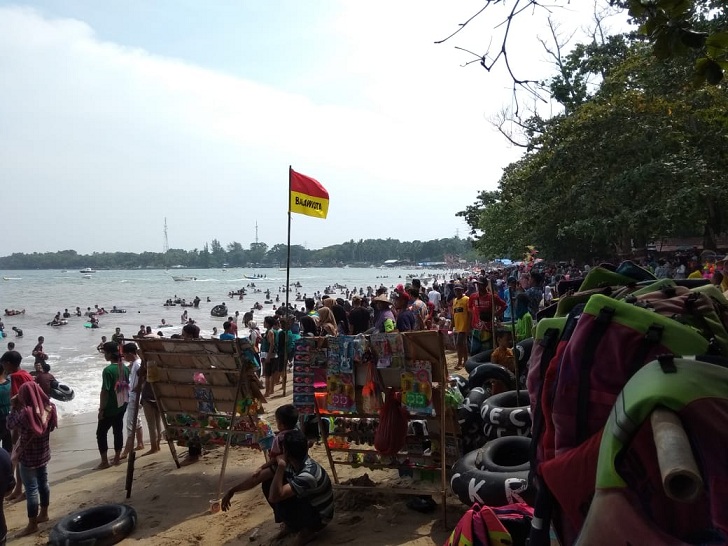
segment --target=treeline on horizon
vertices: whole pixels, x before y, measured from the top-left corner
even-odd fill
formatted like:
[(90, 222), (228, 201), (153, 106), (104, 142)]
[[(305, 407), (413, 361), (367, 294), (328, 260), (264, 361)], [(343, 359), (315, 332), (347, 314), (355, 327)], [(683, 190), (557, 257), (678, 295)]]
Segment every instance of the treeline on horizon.
[[(65, 269), (86, 267), (112, 269), (161, 268), (177, 266), (192, 268), (231, 267), (281, 267), (286, 265), (288, 249), (286, 244), (277, 244), (271, 247), (262, 242), (252, 243), (246, 248), (236, 241), (223, 246), (216, 238), (210, 244), (205, 244), (203, 248), (190, 250), (174, 249), (159, 253), (151, 252), (136, 253), (124, 252), (95, 252), (91, 254), (79, 254), (74, 250), (28, 254), (16, 253), (0, 258), (0, 269), (8, 270), (23, 269)], [(362, 239), (312, 250), (299, 245), (292, 245), (290, 249), (291, 265), (319, 267), (350, 265), (379, 265), (388, 260), (398, 260), (406, 263), (445, 262), (455, 264), (460, 260), (474, 261), (477, 256), (470, 239), (453, 237), (426, 241), (400, 241), (396, 239)]]

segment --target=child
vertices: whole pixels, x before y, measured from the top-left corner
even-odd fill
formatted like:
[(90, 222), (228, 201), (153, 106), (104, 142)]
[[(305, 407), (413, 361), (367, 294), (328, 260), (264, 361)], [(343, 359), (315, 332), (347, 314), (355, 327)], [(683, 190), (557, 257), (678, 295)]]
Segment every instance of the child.
[(496, 342), (497, 346), (493, 351), (491, 355), (491, 362), (497, 364), (504, 366), (512, 372), (515, 372), (515, 361), (512, 346), (512, 335), (511, 330), (507, 330), (498, 330), (496, 334)]
[[(510, 330), (498, 330), (496, 334), (496, 342), (497, 346), (493, 351), (491, 355), (491, 362), (503, 366), (512, 372), (515, 372), (515, 360), (512, 345), (512, 334)], [(497, 394), (507, 390), (506, 386), (501, 380), (493, 380), (491, 386), (491, 390), (492, 394)]]
[(278, 431), (269, 452), (267, 462), (246, 477), (239, 483), (228, 490), (225, 494), (221, 503), (221, 507), (224, 512), (230, 508), (232, 496), (237, 492), (249, 490), (261, 483), (265, 492), (271, 485), (266, 486), (265, 482), (272, 480), (277, 457), (282, 454), (282, 442), (286, 433), (296, 429), (298, 422), (298, 412), (292, 404), (287, 404), (277, 408), (275, 413), (276, 423)]

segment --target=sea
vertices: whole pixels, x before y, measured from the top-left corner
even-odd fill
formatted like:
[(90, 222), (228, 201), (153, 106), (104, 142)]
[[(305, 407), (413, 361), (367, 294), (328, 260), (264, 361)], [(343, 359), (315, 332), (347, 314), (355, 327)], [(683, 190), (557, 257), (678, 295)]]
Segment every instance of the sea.
[[(211, 308), (224, 302), (230, 314), (240, 311), (240, 334), (248, 331), (242, 326), (242, 315), (259, 302), (264, 309), (254, 311), (254, 319), (261, 328), (264, 318), (285, 302), (286, 271), (279, 268), (229, 269), (102, 270), (87, 274), (74, 270), (0, 271), (0, 308), (25, 310), (24, 314), (3, 317), (5, 336), (1, 350), (5, 350), (8, 341), (13, 341), (23, 357), (22, 368), (33, 371), (32, 351), (39, 335), (45, 337), (44, 347), (52, 373), (60, 383), (68, 385), (75, 393), (74, 400), (56, 403), (60, 416), (69, 416), (93, 412), (97, 409), (104, 358), (96, 349), (103, 334), (110, 340), (117, 326), (128, 339), (136, 334), (141, 325), (150, 325), (156, 333), (163, 319), (172, 326), (163, 329), (165, 338), (182, 330), (181, 315), (185, 310), (200, 328), (202, 337), (211, 337), (214, 326), (221, 332), (224, 319), (210, 315)], [(358, 290), (383, 286), (391, 289), (411, 276), (424, 279), (449, 277), (454, 272), (441, 270), (430, 271), (414, 269), (341, 267), (337, 268), (291, 268), (289, 301), (300, 308), (304, 303), (295, 301), (297, 291), (305, 298), (336, 285)], [(73, 315), (77, 306), (83, 312), (98, 305), (109, 312), (114, 306), (126, 312), (100, 315), (98, 329), (86, 328), (87, 318)], [(73, 314), (65, 326), (48, 326), (56, 313), (66, 309)], [(167, 300), (179, 298), (191, 302), (196, 296), (200, 298), (199, 308), (164, 305)], [(243, 300), (228, 294), (242, 288), (248, 291)], [(331, 296), (344, 298), (344, 289), (335, 289)], [(23, 337), (16, 337), (13, 326), (23, 329)], [(265, 290), (269, 290), (273, 303), (265, 303)], [(191, 280), (175, 281), (173, 277), (183, 277)]]

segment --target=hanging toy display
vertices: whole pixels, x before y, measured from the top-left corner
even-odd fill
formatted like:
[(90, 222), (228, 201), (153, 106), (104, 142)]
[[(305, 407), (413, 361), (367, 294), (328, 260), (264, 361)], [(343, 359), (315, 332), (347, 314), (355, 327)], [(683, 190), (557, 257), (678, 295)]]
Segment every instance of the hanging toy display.
[(401, 374), (401, 380), (402, 402), (404, 406), (409, 412), (420, 415), (434, 415), (434, 410), (432, 396), (431, 362), (422, 360), (417, 360), (408, 363), (405, 369)]

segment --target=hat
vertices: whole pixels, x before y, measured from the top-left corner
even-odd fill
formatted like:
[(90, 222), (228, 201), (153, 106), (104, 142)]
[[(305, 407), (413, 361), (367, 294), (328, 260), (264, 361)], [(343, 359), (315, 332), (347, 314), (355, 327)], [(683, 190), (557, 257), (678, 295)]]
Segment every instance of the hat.
[(386, 295), (383, 294), (373, 298), (372, 302), (381, 302), (386, 303), (391, 305), (392, 302), (389, 299)]
[(464, 290), (464, 288), (462, 284), (462, 283), (458, 282), (460, 281), (454, 283), (453, 288), (456, 290)]
[(257, 322), (252, 320), (248, 322), (248, 327), (252, 329), (258, 328), (257, 327)]

